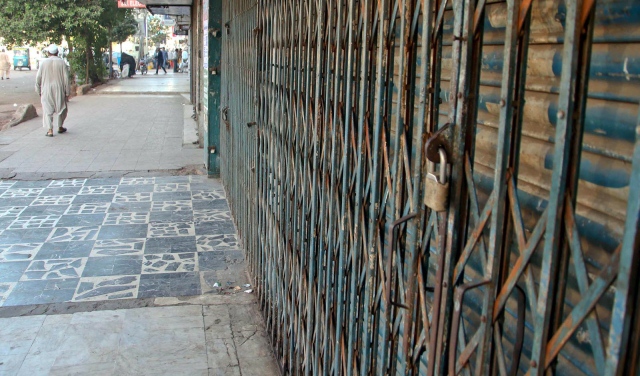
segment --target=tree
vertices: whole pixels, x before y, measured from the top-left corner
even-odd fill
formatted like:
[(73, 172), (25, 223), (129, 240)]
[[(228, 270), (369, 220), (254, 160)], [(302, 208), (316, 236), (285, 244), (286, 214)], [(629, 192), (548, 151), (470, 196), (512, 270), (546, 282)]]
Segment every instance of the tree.
[(112, 38), (123, 40), (137, 31), (137, 25), (130, 10), (117, 8), (117, 2), (112, 0), (3, 0), (4, 5), (0, 9), (0, 33), (8, 46), (30, 44), (47, 41), (58, 42), (63, 35), (67, 36), (71, 52), (69, 56), (70, 62), (76, 74), (86, 82), (91, 81), (95, 82), (101, 79), (104, 66), (101, 62), (101, 51), (109, 45)]
[(154, 16), (150, 18), (148, 27), (149, 33), (149, 38), (156, 44), (166, 43), (166, 39), (169, 28), (164, 25), (162, 19)]

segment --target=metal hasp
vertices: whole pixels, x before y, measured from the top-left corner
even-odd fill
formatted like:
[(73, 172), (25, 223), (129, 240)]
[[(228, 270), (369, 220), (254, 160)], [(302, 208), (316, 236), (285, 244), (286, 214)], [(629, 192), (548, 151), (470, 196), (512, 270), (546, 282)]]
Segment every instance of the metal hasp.
[(640, 270), (639, 222), (640, 166), (638, 92), (640, 73), (640, 2), (623, 0), (221, 0), (215, 17), (221, 60), (208, 62), (219, 74), (209, 76), (210, 116), (225, 124), (221, 129), (212, 127), (207, 146), (218, 146), (210, 165), (218, 164), (274, 351), (285, 375), (543, 375), (622, 375), (639, 373), (636, 355), (640, 349), (639, 284), (634, 282), (634, 270)]

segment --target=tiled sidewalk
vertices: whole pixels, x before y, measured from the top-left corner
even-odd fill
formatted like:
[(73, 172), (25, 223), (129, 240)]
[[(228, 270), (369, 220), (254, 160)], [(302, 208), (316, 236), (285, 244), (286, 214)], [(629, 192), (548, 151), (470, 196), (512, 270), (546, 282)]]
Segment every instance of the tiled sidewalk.
[(60, 302), (197, 295), (211, 290), (206, 281), (216, 281), (216, 273), (223, 273), (244, 261), (221, 183), (205, 176), (169, 176), (165, 177), (86, 179), (43, 181), (0, 181), (0, 306), (11, 306)]

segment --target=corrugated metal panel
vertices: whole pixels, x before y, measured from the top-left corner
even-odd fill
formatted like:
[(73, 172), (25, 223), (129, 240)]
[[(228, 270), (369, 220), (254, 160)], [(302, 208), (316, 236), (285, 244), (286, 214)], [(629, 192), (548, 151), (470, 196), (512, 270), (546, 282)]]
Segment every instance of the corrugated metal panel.
[[(637, 216), (640, 187), (631, 183), (640, 168), (638, 135), (640, 4), (630, 0), (538, 1), (318, 0), (223, 1), (222, 123), (220, 156), (223, 176), (275, 347), (284, 371), (293, 374), (443, 374), (448, 372), (539, 373), (552, 366), (558, 374), (599, 374), (620, 372), (631, 311), (627, 303), (636, 293), (628, 268), (638, 264)], [(451, 173), (449, 212), (437, 214), (421, 204), (426, 165), (423, 145), (430, 135), (445, 124)]]

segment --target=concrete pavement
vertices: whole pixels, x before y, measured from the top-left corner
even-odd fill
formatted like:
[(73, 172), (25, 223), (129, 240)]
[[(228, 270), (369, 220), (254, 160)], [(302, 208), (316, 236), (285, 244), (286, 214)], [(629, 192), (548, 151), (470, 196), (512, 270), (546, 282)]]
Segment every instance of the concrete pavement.
[(188, 76), (180, 74), (142, 76), (114, 81), (91, 91), (93, 94), (72, 98), (69, 104), (69, 111), (65, 126), (69, 131), (63, 135), (55, 133), (53, 138), (44, 137), (46, 131), (42, 126), (42, 118), (38, 117), (0, 133), (0, 178), (36, 179), (41, 178), (89, 177), (109, 175), (116, 176), (153, 171), (179, 170), (183, 168), (198, 168), (203, 166), (204, 151), (193, 146), (183, 147), (185, 119), (185, 107), (191, 108), (190, 102), (181, 93), (188, 92)]
[(40, 117), (0, 133), (0, 375), (279, 375), (279, 370), (271, 350), (250, 278), (246, 274), (244, 253), (232, 221), (220, 181), (202, 175), (203, 152), (186, 141), (189, 109), (187, 76), (170, 74), (115, 81), (70, 101), (66, 133), (47, 139)]

